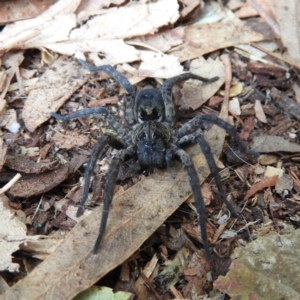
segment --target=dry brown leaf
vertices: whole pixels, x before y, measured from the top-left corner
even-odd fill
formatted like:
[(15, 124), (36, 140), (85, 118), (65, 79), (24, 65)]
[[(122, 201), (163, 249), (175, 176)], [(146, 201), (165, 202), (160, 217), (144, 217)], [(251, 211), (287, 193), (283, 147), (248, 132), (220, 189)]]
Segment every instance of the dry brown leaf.
[(0, 38), (0, 53), (4, 53), (11, 49), (16, 48), (18, 49), (23, 48), (29, 48), (33, 47), (38, 48), (46, 46), (42, 44), (46, 41), (51, 42), (59, 40), (64, 40), (68, 35), (70, 30), (76, 26), (76, 20), (75, 15), (72, 15), (80, 3), (80, 0), (59, 0), (46, 11), (38, 17), (31, 19), (17, 22), (7, 25), (1, 33)]
[(131, 38), (132, 37), (155, 33), (160, 27), (175, 23), (175, 22), (179, 17), (179, 11), (178, 13), (179, 6), (177, 0), (163, 0), (155, 2), (150, 2), (147, 4), (134, 4), (118, 8), (112, 8), (105, 10), (104, 14), (96, 16), (80, 27), (73, 30), (70, 35), (70, 40), (75, 40), (79, 41), (84, 40), (93, 40), (99, 38), (106, 40)]
[[(17, 283), (3, 295), (3, 299), (21, 298), (34, 300), (42, 298), (61, 299), (70, 299), (78, 293), (91, 285), (134, 253), (140, 246), (178, 207), (184, 201), (188, 198), (191, 192), (186, 173), (178, 164), (169, 170), (158, 171), (144, 180), (139, 182), (131, 188), (114, 198), (111, 209), (106, 232), (101, 245), (100, 252), (96, 255), (91, 254), (99, 226), (101, 208), (78, 224), (50, 257), (37, 267), (26, 277)], [(219, 155), (223, 145), (225, 135), (223, 130), (214, 126), (206, 135), (215, 156)], [(199, 153), (199, 149), (196, 145), (189, 150), (202, 181), (210, 173), (203, 155)], [(226, 118), (228, 114), (224, 106), (220, 117)]]
[(267, 187), (270, 187), (275, 186), (278, 180), (278, 176), (275, 176), (271, 177), (266, 177), (261, 181), (257, 183), (250, 188), (246, 194), (244, 198), (244, 202), (245, 201), (247, 200), (257, 192), (262, 190), (263, 189)]
[(263, 123), (267, 123), (267, 119), (265, 114), (261, 103), (260, 100), (256, 100), (255, 103), (254, 107), (255, 113), (256, 116), (259, 121)]
[[(235, 45), (268, 39), (271, 39), (275, 36), (270, 32), (263, 34), (253, 30), (251, 28), (247, 23), (237, 20), (232, 20), (210, 24), (192, 25), (184, 27), (184, 34), (180, 36), (185, 42), (181, 45), (170, 51), (170, 53), (178, 57), (180, 62), (196, 58), (203, 55), (217, 50)], [(179, 34), (175, 30), (174, 34)], [(263, 27), (263, 24), (259, 25)]]
[(278, 161), (278, 157), (275, 155), (273, 155), (263, 154), (259, 156), (258, 160), (259, 164), (264, 165), (270, 165), (276, 163)]
[(300, 60), (300, 28), (299, 24), (300, 8), (298, 0), (280, 0), (273, 3), (270, 6), (278, 24), (280, 28), (280, 37), (283, 43), (284, 47), (286, 47), (288, 51), (289, 56), (296, 59)]
[(186, 107), (190, 107), (194, 110), (198, 108), (217, 92), (224, 83), (225, 79), (225, 69), (223, 63), (218, 59), (214, 60), (210, 59), (206, 60), (202, 57), (192, 61), (190, 71), (195, 74), (201, 76), (205, 78), (212, 78), (218, 76), (220, 79), (212, 83), (208, 83), (206, 84), (198, 80), (189, 80), (184, 83), (182, 90), (183, 100)]
[(50, 66), (40, 78), (34, 89), (30, 92), (23, 108), (22, 117), (28, 130), (32, 132), (40, 125), (50, 118), (50, 112), (56, 112), (65, 101), (81, 86), (87, 81), (89, 72), (77, 63), (74, 59), (70, 58), (61, 57)]
[[(140, 45), (140, 46), (144, 45), (152, 47), (152, 48), (162, 52), (166, 52), (172, 48), (173, 47), (180, 45), (184, 41), (179, 37), (183, 35), (184, 31), (183, 27), (179, 27), (172, 30), (169, 30), (161, 32), (151, 35), (147, 35), (131, 39), (128, 43), (131, 44), (132, 42), (141, 44)], [(175, 31), (178, 34), (174, 34)]]
[(7, 68), (6, 71), (6, 76), (5, 81), (2, 88), (0, 98), (4, 99), (7, 92), (9, 86), (13, 77), (15, 76), (17, 69), (22, 62), (24, 58), (23, 53), (23, 51), (18, 51), (14, 52), (8, 53), (3, 56), (3, 65)]
[(181, 12), (180, 13), (181, 17), (185, 17), (197, 7), (200, 5), (200, 2), (196, 0), (180, 0), (180, 2), (183, 6), (183, 8)]
[(64, 238), (63, 237), (51, 236), (37, 236), (38, 239), (29, 239), (25, 242), (24, 242), (20, 245), (20, 249), (25, 251), (31, 255), (31, 256), (39, 259), (44, 260), (52, 253), (54, 252), (58, 245), (62, 242)]
[(179, 74), (183, 73), (183, 68), (176, 57), (172, 55), (166, 55), (162, 53), (158, 53), (150, 51), (140, 51), (140, 57), (142, 61), (139, 68), (138, 73), (139, 76), (153, 77), (162, 78), (168, 78), (179, 75)]
[(52, 170), (58, 166), (59, 162), (60, 161), (45, 162), (47, 163), (40, 162), (38, 163), (34, 161), (27, 156), (21, 155), (7, 155), (5, 163), (5, 165), (14, 170), (25, 173), (32, 173), (37, 174)]
[(94, 15), (99, 14), (99, 13), (103, 7), (104, 8), (108, 7), (112, 5), (119, 5), (125, 2), (125, 0), (82, 0), (76, 11), (78, 23), (82, 22)]
[(0, 270), (3, 271), (8, 270), (6, 271), (14, 272), (18, 271), (19, 267), (18, 263), (13, 263), (12, 260), (11, 254), (19, 249), (19, 245), (26, 236), (26, 225), (20, 221), (19, 217), (16, 215), (17, 211), (9, 206), (9, 200), (3, 193), (0, 197), (0, 216), (1, 214), (0, 223)]
[(66, 149), (68, 150), (74, 147), (81, 147), (87, 144), (90, 140), (88, 136), (86, 135), (80, 134), (74, 131), (70, 131), (65, 134), (59, 132), (55, 132), (55, 133), (51, 138), (50, 136), (50, 141), (54, 142), (56, 146), (62, 149)]
[(34, 195), (38, 195), (50, 190), (66, 179), (70, 173), (69, 164), (65, 164), (52, 171), (47, 172), (31, 177), (20, 180), (9, 190), (9, 194), (15, 197), (29, 197)]
[(11, 0), (9, 1), (2, 1), (0, 11), (0, 24), (3, 25), (13, 22), (26, 19), (33, 18), (37, 16), (49, 8), (53, 4), (58, 0), (39, 1), (41, 0), (31, 0), (29, 5), (24, 4), (24, 1), (16, 0)]
[[(241, 18), (248, 18), (256, 16), (260, 15), (259, 14), (259, 12), (251, 5), (246, 1), (242, 7), (237, 11), (235, 13), (236, 17)], [(271, 8), (273, 4), (273, 0), (256, 0), (257, 3), (267, 14), (272, 15), (272, 13)]]
[[(126, 44), (123, 40), (119, 39), (113, 40), (107, 40), (97, 39), (87, 40), (83, 39), (70, 42), (69, 41), (57, 43), (51, 43), (47, 44), (47, 48), (55, 52), (68, 55), (72, 55), (77, 53), (84, 52), (100, 53), (106, 57), (102, 59), (102, 64), (108, 64), (115, 65), (121, 63), (131, 62), (139, 60), (139, 51), (133, 47)], [(78, 54), (78, 58), (82, 58)]]

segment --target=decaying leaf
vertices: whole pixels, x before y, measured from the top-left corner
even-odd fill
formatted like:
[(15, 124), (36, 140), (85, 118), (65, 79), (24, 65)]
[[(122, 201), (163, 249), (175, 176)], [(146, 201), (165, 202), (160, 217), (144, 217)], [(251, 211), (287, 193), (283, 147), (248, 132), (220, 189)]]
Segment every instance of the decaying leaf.
[(162, 0), (155, 2), (149, 2), (146, 4), (138, 4), (117, 8), (116, 7), (105, 10), (104, 14), (96, 16), (83, 25), (73, 30), (70, 35), (70, 40), (91, 40), (99, 38), (106, 40), (120, 39), (129, 38), (146, 34), (154, 34), (160, 27), (172, 24), (179, 18), (179, 14), (178, 10), (179, 6), (177, 0)]
[[(4, 53), (10, 49), (17, 48), (17, 49), (34, 47), (39, 48), (46, 42), (61, 40), (66, 39), (70, 30), (76, 25), (76, 20), (75, 15), (72, 15), (80, 3), (80, 0), (61, 0), (58, 1), (42, 14), (35, 18), (27, 20), (16, 22), (12, 24), (6, 25), (5, 29), (1, 32), (0, 42), (1, 44), (0, 49), (0, 53)], [(54, 27), (58, 30), (53, 31)]]
[(253, 30), (244, 22), (237, 20), (231, 20), (210, 24), (191, 25), (184, 27), (184, 34), (180, 37), (186, 42), (170, 51), (170, 53), (179, 58), (179, 61), (185, 61), (189, 59), (193, 59), (216, 50), (217, 49), (229, 47), (234, 45), (246, 43), (268, 39), (272, 39), (273, 36), (271, 32), (264, 34), (259, 33)]
[(51, 170), (55, 169), (58, 165), (60, 161), (55, 161), (44, 163), (39, 162), (39, 163), (36, 162), (31, 159), (27, 156), (21, 155), (7, 155), (5, 163), (5, 165), (14, 170), (21, 172), (30, 174), (31, 173), (37, 174), (45, 172)]
[(284, 45), (287, 49), (290, 56), (298, 59), (299, 61), (300, 55), (300, 31), (299, 27), (298, 18), (300, 14), (300, 9), (298, 1), (294, 0), (279, 0), (269, 6), (275, 16), (277, 22), (280, 28), (280, 36)]
[(69, 168), (69, 164), (65, 164), (58, 167), (57, 169), (40, 174), (36, 176), (33, 176), (29, 178), (24, 178), (16, 183), (14, 185), (9, 191), (9, 195), (10, 194), (15, 197), (27, 197), (35, 195), (38, 195), (50, 190), (66, 179), (70, 173)]
[(212, 83), (206, 84), (198, 80), (189, 80), (184, 83), (182, 90), (183, 100), (186, 107), (190, 107), (195, 110), (208, 100), (209, 98), (215, 94), (224, 83), (225, 79), (225, 68), (223, 64), (219, 59), (215, 60), (210, 59), (206, 60), (202, 57), (192, 61), (190, 71), (195, 74), (202, 77), (207, 78), (219, 77), (219, 80)]
[(103, 8), (110, 7), (108, 6), (115, 5), (119, 5), (125, 2), (125, 0), (84, 0), (86, 1), (81, 1), (81, 2), (76, 11), (77, 15), (78, 13), (77, 20), (78, 22), (82, 22), (88, 19), (92, 16), (98, 13)]
[(54, 142), (56, 146), (62, 149), (70, 149), (74, 147), (81, 147), (87, 144), (90, 140), (88, 136), (83, 134), (79, 134), (78, 132), (72, 131), (65, 134), (58, 132), (55, 133), (50, 139), (50, 140)]
[(265, 153), (278, 152), (280, 151), (293, 153), (294, 152), (300, 152), (300, 147), (299, 145), (295, 143), (290, 143), (287, 139), (286, 141), (283, 137), (275, 136), (258, 136), (260, 137), (255, 137), (253, 140), (252, 150), (256, 151), (260, 153)]
[(122, 63), (126, 63), (136, 61), (140, 59), (139, 53), (140, 52), (133, 47), (126, 44), (122, 39), (108, 40), (103, 40), (99, 38), (98, 39), (80, 40), (75, 40), (71, 42), (67, 41), (66, 42), (52, 43), (47, 44), (47, 48), (55, 52), (67, 55), (73, 55), (81, 52), (88, 53), (100, 53), (106, 57), (102, 59), (102, 64), (109, 64), (114, 65)]
[(188, 264), (188, 259), (190, 252), (187, 248), (183, 247), (182, 249), (177, 252), (175, 257), (174, 258), (168, 265), (159, 275), (155, 277), (155, 281), (161, 293), (165, 293), (168, 289), (176, 284), (179, 280), (185, 268)]
[(41, 260), (45, 260), (57, 247), (62, 241), (63, 237), (58, 238), (60, 237), (54, 236), (56, 237), (48, 236), (36, 236), (35, 235), (36, 239), (30, 239), (30, 237), (29, 236), (27, 240), (20, 244), (20, 249), (25, 251), (28, 253), (33, 257), (37, 258)]
[(49, 6), (56, 2), (56, 0), (52, 0), (43, 2), (41, 2), (38, 0), (31, 0), (30, 5), (24, 5), (23, 1), (3, 1), (0, 12), (0, 24), (3, 25), (16, 21), (27, 19), (35, 17), (40, 14), (44, 11), (49, 8)]
[[(111, 208), (106, 231), (98, 255), (93, 255), (92, 250), (99, 228), (101, 208), (97, 210), (92, 214), (77, 224), (52, 255), (36, 268), (26, 277), (17, 283), (3, 295), (3, 299), (22, 298), (39, 299), (40, 297), (56, 299), (69, 299), (97, 281), (108, 272), (124, 261), (138, 249), (141, 245), (178, 207), (184, 201), (191, 195), (191, 189), (188, 182), (186, 174), (178, 164), (166, 172), (165, 170), (158, 171), (144, 180), (139, 182), (123, 193), (114, 198)], [(206, 138), (210, 144), (214, 155), (218, 156), (222, 148), (225, 135), (223, 130), (215, 126), (206, 134)], [(203, 155), (199, 153), (199, 149), (196, 145), (189, 150), (202, 181), (210, 173)], [(227, 114), (226, 108), (223, 108), (220, 117), (226, 118)]]
[(152, 51), (140, 51), (140, 56), (142, 60), (138, 72), (139, 76), (152, 77), (165, 78), (169, 78), (183, 73), (183, 68), (176, 57), (172, 55), (166, 55), (161, 53), (157, 53)]
[(275, 176), (271, 177), (267, 177), (265, 178), (261, 181), (252, 186), (247, 192), (244, 198), (244, 202), (245, 201), (247, 200), (257, 192), (267, 187), (270, 187), (275, 186), (278, 180), (278, 176)]
[(56, 112), (63, 103), (81, 86), (87, 81), (89, 72), (78, 64), (75, 60), (71, 58), (61, 57), (50, 66), (41, 77), (37, 84), (35, 89), (30, 92), (23, 108), (22, 117), (28, 130), (33, 132), (37, 127), (50, 118), (50, 112)]
[(22, 222), (20, 220), (16, 210), (10, 207), (8, 203), (10, 201), (3, 193), (0, 197), (0, 216), (1, 214), (0, 223), (0, 270), (3, 271), (8, 270), (6, 271), (14, 272), (18, 271), (19, 267), (18, 263), (13, 263), (12, 260), (11, 254), (19, 249), (19, 245), (26, 236), (26, 225)]
[(234, 252), (234, 259), (231, 265), (230, 270), (225, 277), (221, 276), (214, 282), (214, 286), (234, 299), (246, 300), (251, 299), (277, 300), (286, 299), (300, 299), (300, 285), (299, 287), (300, 275), (298, 265), (299, 260), (300, 234), (299, 230), (290, 229), (290, 233), (281, 235), (273, 232), (263, 236), (243, 247), (236, 248)]

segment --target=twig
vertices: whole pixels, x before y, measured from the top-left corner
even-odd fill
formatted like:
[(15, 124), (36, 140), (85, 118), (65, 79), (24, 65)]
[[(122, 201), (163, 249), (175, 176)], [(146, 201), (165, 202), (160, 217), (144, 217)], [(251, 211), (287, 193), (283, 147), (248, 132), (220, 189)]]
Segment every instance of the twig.
[(9, 190), (22, 176), (20, 173), (17, 173), (4, 187), (0, 189), (0, 194), (2, 194)]
[(232, 77), (232, 72), (231, 63), (228, 55), (223, 55), (222, 54), (221, 59), (225, 67), (226, 74), (225, 83), (225, 90), (224, 95), (223, 106), (228, 112), (229, 106), (230, 89), (231, 85)]
[(153, 286), (149, 279), (147, 277), (143, 272), (141, 272), (141, 276), (144, 281), (148, 286), (154, 295), (158, 300), (162, 300), (162, 298), (161, 297)]

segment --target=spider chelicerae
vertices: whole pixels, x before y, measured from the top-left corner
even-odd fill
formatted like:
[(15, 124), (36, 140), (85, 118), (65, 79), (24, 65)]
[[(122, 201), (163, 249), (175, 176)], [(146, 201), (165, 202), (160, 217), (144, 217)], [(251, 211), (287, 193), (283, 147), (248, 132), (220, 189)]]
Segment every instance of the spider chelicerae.
[(112, 200), (119, 169), (122, 163), (134, 161), (135, 169), (143, 170), (155, 167), (160, 168), (171, 167), (173, 158), (177, 158), (181, 163), (188, 174), (189, 182), (191, 186), (198, 215), (201, 232), (201, 236), (207, 259), (210, 259), (210, 251), (207, 239), (205, 207), (201, 191), (198, 175), (190, 156), (181, 148), (186, 145), (198, 143), (206, 159), (212, 175), (214, 177), (219, 194), (232, 215), (238, 215), (232, 204), (228, 202), (223, 191), (218, 170), (208, 143), (199, 132), (200, 125), (206, 121), (213, 123), (227, 131), (231, 136), (240, 151), (258, 157), (258, 153), (247, 148), (240, 139), (234, 127), (216, 116), (210, 115), (196, 116), (177, 130), (172, 130), (176, 123), (175, 105), (172, 100), (172, 87), (178, 83), (190, 79), (196, 79), (206, 83), (217, 81), (218, 77), (207, 79), (191, 73), (184, 73), (166, 80), (160, 89), (145, 89), (137, 92), (135, 88), (126, 78), (110, 65), (105, 65), (97, 67), (90, 66), (82, 60), (78, 60), (82, 66), (92, 72), (103, 71), (108, 74), (126, 90), (125, 101), (124, 103), (126, 126), (122, 125), (108, 107), (85, 108), (66, 116), (51, 113), (52, 116), (63, 121), (95, 115), (101, 115), (105, 117), (112, 129), (116, 132), (117, 136), (109, 134), (102, 135), (95, 144), (85, 171), (85, 179), (81, 201), (76, 216), (78, 217), (82, 214), (84, 205), (88, 196), (90, 181), (97, 160), (106, 144), (118, 150), (112, 160), (107, 173), (104, 193), (102, 217), (98, 236), (93, 249), (95, 255), (98, 251), (101, 240), (105, 232), (110, 206)]

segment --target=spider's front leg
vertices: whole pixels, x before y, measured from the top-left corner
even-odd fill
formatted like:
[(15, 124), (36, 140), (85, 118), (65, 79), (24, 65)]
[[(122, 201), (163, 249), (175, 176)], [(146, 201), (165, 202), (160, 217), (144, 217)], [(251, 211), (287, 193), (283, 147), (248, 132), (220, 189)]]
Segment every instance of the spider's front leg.
[(194, 198), (195, 205), (197, 210), (201, 232), (201, 236), (207, 260), (210, 260), (211, 257), (210, 250), (207, 239), (206, 222), (206, 213), (205, 206), (201, 190), (200, 181), (198, 174), (192, 161), (188, 154), (184, 150), (177, 147), (174, 144), (171, 150), (174, 156), (178, 156), (184, 168), (187, 171), (188, 175), (189, 182), (191, 186)]
[(202, 115), (194, 118), (185, 124), (179, 129), (177, 131), (175, 134), (178, 139), (180, 139), (184, 137), (184, 136), (192, 133), (199, 129), (200, 125), (205, 121), (212, 123), (220, 127), (230, 134), (233, 138), (237, 146), (241, 152), (244, 152), (251, 155), (257, 158), (260, 154), (255, 151), (252, 150), (247, 148), (246, 146), (242, 141), (237, 133), (235, 127), (223, 120), (215, 116), (211, 115)]
[(176, 117), (175, 106), (172, 100), (172, 87), (176, 84), (180, 82), (185, 81), (189, 79), (194, 79), (199, 80), (205, 83), (211, 83), (216, 81), (220, 78), (218, 77), (214, 77), (209, 79), (196, 75), (192, 73), (184, 73), (177, 76), (167, 79), (164, 83), (161, 88), (165, 107), (165, 121), (171, 125), (172, 126), (174, 126), (176, 121)]
[(66, 122), (72, 119), (79, 118), (83, 118), (91, 116), (100, 115), (104, 116), (108, 122), (111, 128), (115, 130), (120, 137), (124, 136), (126, 132), (126, 130), (121, 123), (116, 120), (116, 118), (107, 107), (94, 107), (92, 108), (87, 108), (79, 110), (69, 115), (63, 116), (59, 114), (55, 113), (50, 113), (51, 116), (64, 122)]
[[(83, 192), (78, 210), (77, 209), (76, 217), (80, 217), (83, 211), (84, 205), (88, 197), (89, 188), (91, 176), (92, 176), (97, 160), (103, 149), (106, 145), (109, 145), (114, 147), (115, 148), (125, 148), (126, 144), (121, 139), (108, 135), (102, 135), (98, 140), (94, 147), (87, 165), (84, 176), (85, 180), (84, 183)], [(118, 147), (115, 146), (118, 145)]]
[(92, 66), (88, 65), (84, 60), (78, 59), (78, 62), (85, 68), (91, 72), (95, 72), (102, 71), (106, 72), (108, 74), (126, 90), (127, 94), (126, 93), (125, 106), (125, 116), (127, 123), (131, 125), (135, 123), (134, 110), (134, 105), (136, 93), (136, 90), (134, 86), (130, 83), (128, 79), (116, 70), (116, 69), (109, 65), (97, 66)]

